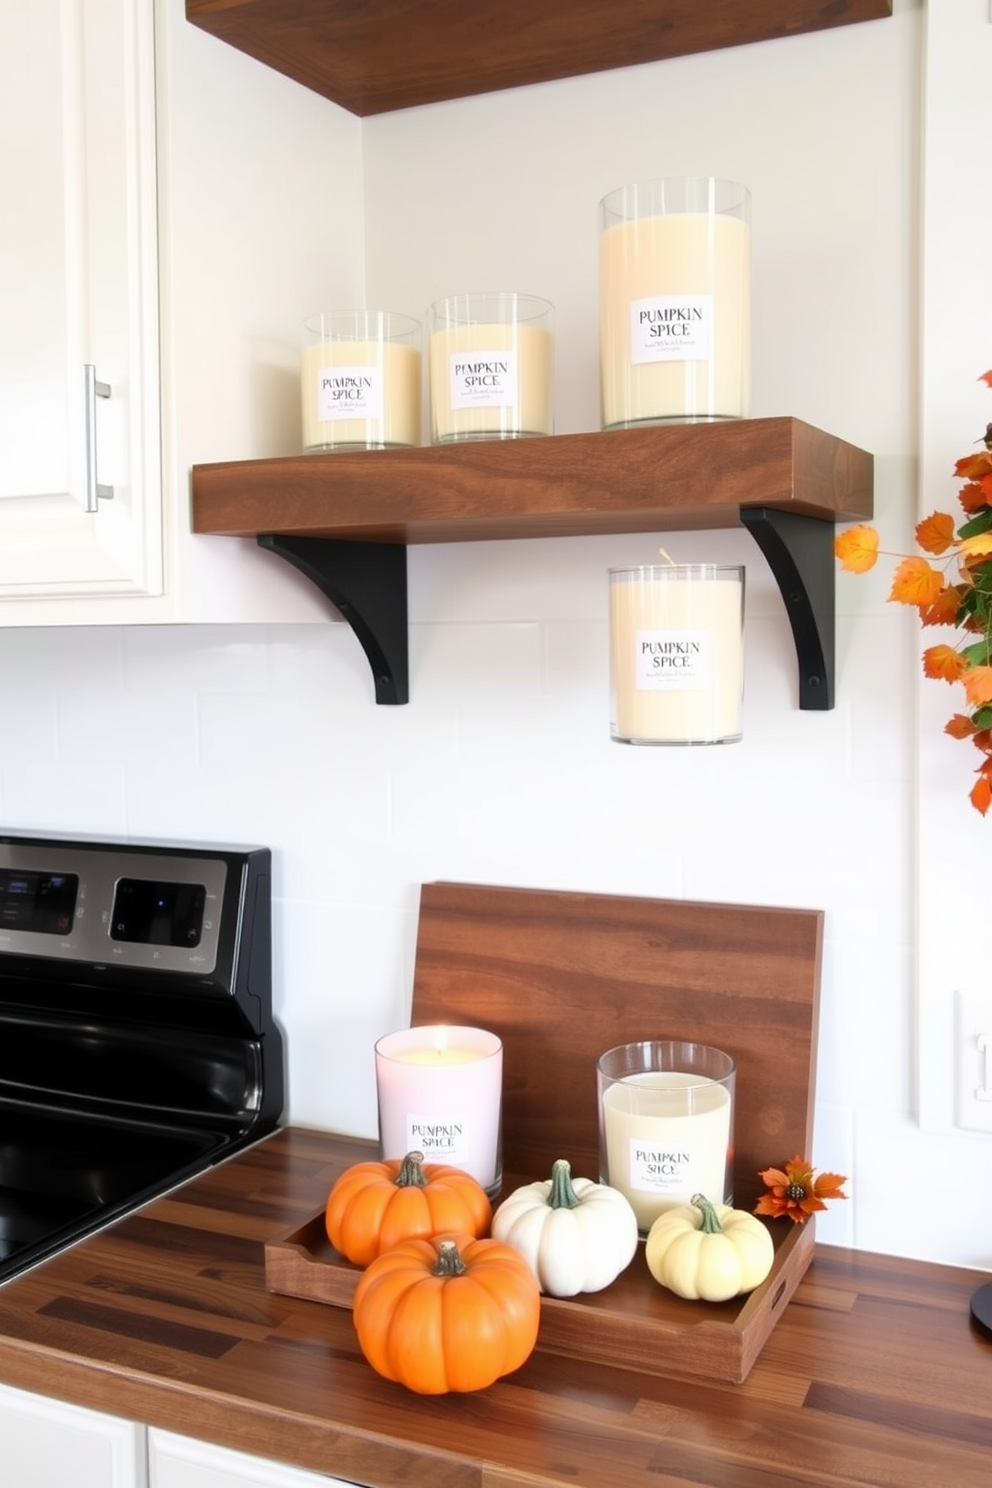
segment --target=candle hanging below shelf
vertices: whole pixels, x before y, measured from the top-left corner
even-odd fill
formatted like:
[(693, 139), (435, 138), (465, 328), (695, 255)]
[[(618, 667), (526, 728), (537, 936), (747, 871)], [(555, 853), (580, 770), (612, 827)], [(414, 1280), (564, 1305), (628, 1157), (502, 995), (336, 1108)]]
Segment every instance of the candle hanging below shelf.
[(633, 744), (713, 744), (740, 741), (743, 686), (743, 630), (744, 566), (667, 564), (610, 570), (611, 736), (615, 742)]

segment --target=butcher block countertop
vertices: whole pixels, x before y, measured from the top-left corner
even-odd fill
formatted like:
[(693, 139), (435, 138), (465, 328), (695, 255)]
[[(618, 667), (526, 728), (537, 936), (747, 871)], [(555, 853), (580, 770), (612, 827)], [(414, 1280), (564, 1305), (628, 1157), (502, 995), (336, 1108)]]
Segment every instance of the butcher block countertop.
[(992, 1344), (970, 1325), (969, 1301), (983, 1274), (821, 1246), (747, 1379), (740, 1385), (644, 1374), (537, 1351), (518, 1373), (475, 1395), (420, 1398), (376, 1376), (358, 1351), (349, 1311), (267, 1291), (262, 1248), (311, 1216), (344, 1166), (370, 1155), (369, 1143), (292, 1128), (278, 1134), (0, 1289), (0, 1378), (11, 1385), (379, 1488), (526, 1488), (565, 1484), (580, 1488), (655, 1488), (704, 1484), (719, 1488), (784, 1488), (788, 1485), (877, 1485), (881, 1488), (988, 1488), (992, 1448)]

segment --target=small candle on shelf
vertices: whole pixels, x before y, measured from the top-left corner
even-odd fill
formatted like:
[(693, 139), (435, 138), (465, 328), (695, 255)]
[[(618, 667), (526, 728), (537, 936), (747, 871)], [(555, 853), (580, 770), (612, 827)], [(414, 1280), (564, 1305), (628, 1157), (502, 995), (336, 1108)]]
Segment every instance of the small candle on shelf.
[(663, 1041), (622, 1045), (604, 1054), (598, 1063), (601, 1180), (625, 1194), (634, 1209), (641, 1233), (645, 1235), (656, 1217), (667, 1209), (687, 1203), (700, 1192), (714, 1203), (732, 1202), (733, 1099), (736, 1069), (733, 1059), (722, 1051), (694, 1043)]
[(538, 297), (507, 292), (455, 295), (430, 305), (427, 314), (432, 441), (436, 444), (481, 439), (503, 439), (547, 435), (553, 432), (552, 387), (553, 375), (552, 304)]
[(301, 389), (304, 450), (323, 451), (420, 445), (421, 379), (420, 324), (417, 320), (390, 312), (359, 310), (326, 312), (305, 323), (314, 340), (301, 353)]
[(468, 1171), (493, 1197), (501, 1183), (501, 1154), (502, 1044), (497, 1036), (484, 1030), (459, 1026), (433, 1025), (410, 1028), (383, 1037), (375, 1047), (381, 1154), (384, 1159), (401, 1157), (410, 1151), (420, 1151), (427, 1162), (441, 1163)]

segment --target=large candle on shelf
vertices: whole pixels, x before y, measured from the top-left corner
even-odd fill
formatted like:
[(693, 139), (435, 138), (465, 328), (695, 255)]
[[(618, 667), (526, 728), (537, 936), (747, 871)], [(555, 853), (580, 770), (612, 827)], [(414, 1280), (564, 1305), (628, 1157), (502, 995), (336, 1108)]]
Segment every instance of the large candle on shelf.
[(665, 179), (619, 188), (600, 203), (600, 321), (602, 425), (605, 429), (663, 422), (742, 417), (748, 413), (750, 365), (750, 197), (743, 185), (704, 177)]
[(600, 1179), (624, 1193), (633, 1206), (641, 1233), (646, 1233), (655, 1218), (667, 1209), (689, 1202), (695, 1193), (702, 1193), (714, 1203), (732, 1202), (733, 1099), (736, 1069), (731, 1056), (705, 1045), (664, 1041), (619, 1046), (600, 1058), (598, 1072), (600, 1107)]
[(381, 1157), (398, 1158), (411, 1151), (421, 1151), (426, 1161), (442, 1163), (467, 1170), (493, 1196), (501, 1183), (501, 1152), (502, 1044), (497, 1036), (481, 1029), (431, 1024), (389, 1034), (377, 1042), (375, 1050)]
[(651, 565), (610, 571), (611, 735), (615, 742), (638, 744), (732, 743), (741, 737), (740, 713), (743, 684), (743, 567), (712, 565)]
[(480, 439), (525, 437), (550, 434), (553, 429), (552, 390), (553, 377), (552, 306), (539, 297), (495, 292), (453, 296), (433, 304), (427, 312), (432, 440), (435, 444)]

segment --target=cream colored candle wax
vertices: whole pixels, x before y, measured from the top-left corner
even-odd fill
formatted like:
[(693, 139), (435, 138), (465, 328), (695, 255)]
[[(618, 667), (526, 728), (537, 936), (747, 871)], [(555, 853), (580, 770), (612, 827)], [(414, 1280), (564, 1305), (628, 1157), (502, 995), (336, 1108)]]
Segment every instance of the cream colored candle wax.
[[(607, 428), (665, 421), (741, 417), (748, 413), (750, 388), (750, 227), (745, 212), (749, 199), (743, 188), (736, 188), (741, 215), (715, 209), (720, 187), (728, 191), (734, 184), (702, 181), (650, 183), (626, 206), (621, 202), (608, 214), (605, 205), (622, 192), (604, 200), (604, 226), (600, 239), (600, 324), (602, 425)], [(641, 213), (641, 201), (691, 201), (708, 194), (712, 197), (711, 210)], [(625, 211), (631, 220), (613, 220)], [(693, 187), (677, 195), (675, 186)]]
[(393, 312), (356, 310), (326, 312), (305, 323), (314, 341), (303, 349), (301, 360), (301, 393), (304, 450), (319, 450), (419, 445), (421, 421), (421, 327), (417, 320)]
[(655, 565), (610, 571), (610, 628), (612, 705), (611, 734), (616, 742), (669, 744), (733, 742), (741, 737), (740, 711), (743, 687), (743, 567), (708, 565)]
[(456, 296), (432, 305), (428, 313), (430, 399), (432, 440), (441, 443), (475, 439), (510, 438), (551, 434), (553, 430), (553, 345), (550, 303), (532, 296), (494, 293)]
[[(695, 1074), (672, 1071), (655, 1071), (627, 1076), (606, 1090), (602, 1097), (609, 1184), (624, 1193), (633, 1206), (640, 1230), (646, 1232), (655, 1218), (667, 1209), (690, 1202), (694, 1193), (702, 1193), (714, 1203), (724, 1202), (732, 1107), (729, 1092), (720, 1084)], [(686, 1088), (693, 1087), (692, 1110), (686, 1110)]]

